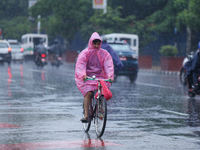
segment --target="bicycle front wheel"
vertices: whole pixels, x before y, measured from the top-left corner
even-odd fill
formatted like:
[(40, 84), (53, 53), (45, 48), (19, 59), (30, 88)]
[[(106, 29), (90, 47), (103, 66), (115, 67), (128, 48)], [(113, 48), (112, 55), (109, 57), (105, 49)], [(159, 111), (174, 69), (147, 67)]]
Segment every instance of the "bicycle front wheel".
[[(91, 124), (91, 117), (92, 107), (90, 103), (89, 108), (89, 121), (86, 123), (82, 123), (84, 131), (87, 132), (89, 131)], [(84, 103), (83, 106), (83, 112), (82, 116), (84, 117), (85, 112), (84, 109)]]
[(97, 138), (98, 137), (100, 138), (103, 134), (105, 130), (107, 117), (107, 105), (106, 100), (102, 95), (97, 103), (96, 107), (95, 120), (95, 126)]

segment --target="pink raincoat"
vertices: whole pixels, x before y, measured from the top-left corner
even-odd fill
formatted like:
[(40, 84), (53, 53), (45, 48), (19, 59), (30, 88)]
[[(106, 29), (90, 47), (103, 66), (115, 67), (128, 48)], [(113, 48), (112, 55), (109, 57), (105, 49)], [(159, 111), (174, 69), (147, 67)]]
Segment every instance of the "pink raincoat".
[[(113, 61), (111, 55), (105, 50), (101, 49), (101, 43), (100, 46), (97, 48), (96, 48), (92, 45), (92, 41), (96, 39), (102, 40), (97, 32), (94, 32), (89, 39), (88, 48), (84, 49), (78, 56), (77, 63), (76, 61), (75, 76), (75, 80), (78, 88), (83, 95), (84, 96), (85, 96), (87, 92), (96, 90), (97, 88), (97, 81), (90, 80), (85, 82), (83, 80), (84, 75), (91, 76), (95, 75), (97, 79), (105, 79), (112, 78), (114, 81), (114, 72)], [(109, 88), (111, 85), (111, 83), (107, 82), (106, 81), (106, 84)]]

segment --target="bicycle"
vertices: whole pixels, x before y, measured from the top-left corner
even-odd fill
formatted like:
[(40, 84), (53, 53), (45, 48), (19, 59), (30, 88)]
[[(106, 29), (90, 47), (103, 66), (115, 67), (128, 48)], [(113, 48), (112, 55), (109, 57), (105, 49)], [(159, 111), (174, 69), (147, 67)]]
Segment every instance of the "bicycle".
[[(113, 82), (109, 79), (96, 79), (96, 78), (94, 75), (93, 77), (89, 77), (84, 81), (91, 80), (97, 80), (98, 82), (98, 89), (92, 93), (89, 106), (89, 118), (87, 123), (81, 123), (83, 124), (83, 128), (86, 133), (89, 131), (91, 124), (91, 123), (94, 118), (95, 130), (96, 134), (99, 139), (104, 133), (106, 125), (107, 117), (107, 103), (105, 98), (103, 94), (102, 93), (103, 86), (101, 85), (100, 80), (107, 81), (111, 83)], [(83, 105), (83, 118), (85, 113), (84, 110), (84, 103)], [(98, 94), (95, 101), (95, 98), (96, 92), (98, 92)]]

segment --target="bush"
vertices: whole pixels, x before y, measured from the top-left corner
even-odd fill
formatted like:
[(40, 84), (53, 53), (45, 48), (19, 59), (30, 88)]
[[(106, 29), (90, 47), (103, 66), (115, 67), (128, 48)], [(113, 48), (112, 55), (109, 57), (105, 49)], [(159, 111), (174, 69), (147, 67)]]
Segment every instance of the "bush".
[(164, 47), (163, 45), (159, 51), (162, 56), (176, 56), (174, 55), (178, 54), (178, 49), (174, 46), (169, 45), (165, 45)]

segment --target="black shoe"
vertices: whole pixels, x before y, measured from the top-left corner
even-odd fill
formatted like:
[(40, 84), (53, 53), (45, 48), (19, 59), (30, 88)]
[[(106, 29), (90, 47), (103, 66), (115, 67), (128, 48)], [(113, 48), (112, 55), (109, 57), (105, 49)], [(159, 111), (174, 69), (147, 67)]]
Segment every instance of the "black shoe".
[(80, 120), (81, 121), (83, 122), (81, 123), (88, 123), (89, 122), (87, 118), (85, 117)]

